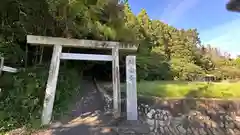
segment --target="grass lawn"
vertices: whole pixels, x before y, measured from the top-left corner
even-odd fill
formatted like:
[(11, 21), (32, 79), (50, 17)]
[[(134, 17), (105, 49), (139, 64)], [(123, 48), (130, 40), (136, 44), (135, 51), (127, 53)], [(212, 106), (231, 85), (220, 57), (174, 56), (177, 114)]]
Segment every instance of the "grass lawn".
[(138, 82), (138, 94), (151, 96), (162, 97), (176, 97), (180, 98), (181, 97), (195, 97), (216, 98), (240, 98), (240, 82), (232, 83), (223, 82), (219, 83), (208, 83), (210, 84), (203, 82), (192, 82), (172, 81), (140, 81), (142, 82)]

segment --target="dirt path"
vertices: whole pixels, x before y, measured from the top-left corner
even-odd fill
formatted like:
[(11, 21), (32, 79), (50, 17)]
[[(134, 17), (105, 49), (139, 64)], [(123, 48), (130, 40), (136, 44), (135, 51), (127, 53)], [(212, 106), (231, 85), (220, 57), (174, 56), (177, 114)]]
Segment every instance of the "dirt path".
[(52, 128), (48, 130), (43, 132), (36, 133), (33, 135), (90, 135), (91, 133), (91, 128), (94, 127), (98, 126), (101, 124), (106, 124), (110, 121), (112, 120), (112, 115), (108, 115), (104, 114), (104, 101), (102, 98), (101, 93), (97, 90), (96, 89), (94, 83), (91, 81), (84, 80), (83, 82), (82, 80), (81, 90), (85, 90), (84, 91), (81, 96), (77, 96), (76, 102), (72, 106), (68, 116), (64, 118), (59, 122), (56, 122), (56, 123), (52, 125)]

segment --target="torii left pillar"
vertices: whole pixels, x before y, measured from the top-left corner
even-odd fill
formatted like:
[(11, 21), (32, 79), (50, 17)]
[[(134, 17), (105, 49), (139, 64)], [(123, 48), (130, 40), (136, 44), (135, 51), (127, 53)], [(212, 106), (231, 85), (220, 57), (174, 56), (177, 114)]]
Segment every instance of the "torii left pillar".
[(50, 123), (52, 114), (53, 106), (55, 97), (57, 82), (59, 72), (60, 60), (60, 56), (62, 52), (62, 45), (54, 45), (51, 62), (47, 84), (46, 91), (43, 108), (42, 117), (42, 125), (46, 125)]

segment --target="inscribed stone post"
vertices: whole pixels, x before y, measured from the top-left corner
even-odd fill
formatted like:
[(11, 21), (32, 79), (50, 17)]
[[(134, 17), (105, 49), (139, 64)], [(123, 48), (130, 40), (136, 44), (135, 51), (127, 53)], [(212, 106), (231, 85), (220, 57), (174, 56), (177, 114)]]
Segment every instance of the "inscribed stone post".
[(127, 56), (126, 59), (126, 76), (127, 92), (127, 120), (136, 120), (138, 119), (137, 106), (137, 93), (136, 76), (136, 56)]

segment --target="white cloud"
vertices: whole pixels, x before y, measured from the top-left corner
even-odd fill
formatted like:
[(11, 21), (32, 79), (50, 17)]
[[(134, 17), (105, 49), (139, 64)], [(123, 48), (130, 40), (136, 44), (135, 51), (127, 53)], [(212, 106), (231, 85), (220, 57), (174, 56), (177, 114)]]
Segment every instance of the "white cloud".
[(175, 0), (169, 1), (171, 0), (169, 0), (167, 5), (164, 9), (160, 17), (162, 18), (160, 19), (165, 21), (167, 19), (164, 19), (169, 17), (169, 13), (179, 4), (179, 1)]
[(162, 15), (162, 16), (164, 19), (165, 21), (166, 19), (169, 24), (173, 24), (177, 22), (185, 13), (195, 6), (196, 6), (199, 0), (185, 0), (181, 1), (176, 7), (173, 7), (173, 3), (170, 3), (164, 11)]
[(214, 36), (215, 38), (213, 39), (221, 37), (227, 34), (228, 33), (234, 33), (240, 30), (239, 27), (240, 29), (240, 19), (235, 19), (237, 20), (232, 20), (228, 22), (221, 24), (206, 30), (200, 31), (200, 36), (203, 36), (201, 37), (207, 40), (210, 40), (208, 39)]
[(220, 49), (220, 50), (228, 52), (234, 55), (240, 54), (240, 19), (236, 19), (223, 24), (219, 25), (208, 30), (207, 30), (200, 32), (200, 38), (203, 39), (203, 43), (207, 44), (211, 44), (211, 45)]

